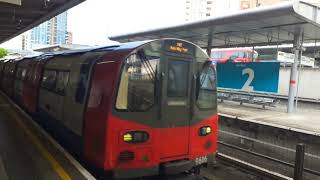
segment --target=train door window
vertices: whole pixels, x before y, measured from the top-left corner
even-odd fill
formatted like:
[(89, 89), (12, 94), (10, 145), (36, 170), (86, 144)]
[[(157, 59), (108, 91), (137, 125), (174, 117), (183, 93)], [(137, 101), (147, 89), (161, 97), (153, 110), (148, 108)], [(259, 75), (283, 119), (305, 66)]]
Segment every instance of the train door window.
[(61, 95), (65, 95), (65, 91), (69, 78), (69, 72), (64, 71), (60, 71), (59, 73), (58, 71), (57, 80), (56, 87), (55, 91), (59, 94)]
[(157, 56), (153, 57), (148, 56), (144, 51), (143, 54), (143, 58), (137, 54), (134, 54), (127, 58), (125, 62), (122, 70), (118, 93), (116, 103), (116, 108), (120, 110), (135, 111), (146, 111), (154, 105), (155, 97), (155, 82), (157, 69), (159, 66), (159, 59)]
[(25, 80), (26, 76), (26, 74), (27, 70), (24, 68), (23, 67), (21, 74), (21, 80)]
[(28, 67), (28, 71), (26, 71), (25, 79), (26, 79), (28, 83), (32, 84), (33, 75), (34, 71), (34, 66), (32, 65)]
[(168, 66), (168, 82), (167, 93), (168, 97), (185, 97), (187, 96), (188, 88), (188, 77), (187, 79), (189, 72), (189, 63), (188, 61), (174, 60), (170, 60)]
[(210, 108), (214, 108), (216, 104), (215, 103), (215, 98), (214, 91), (216, 91), (216, 83), (215, 70), (213, 66), (212, 66), (210, 62), (208, 62), (203, 64), (204, 63), (198, 64), (203, 67), (199, 69), (197, 80), (197, 105), (198, 107), (203, 109)]
[(22, 70), (22, 68), (18, 67), (17, 70), (16, 74), (16, 78), (17, 80), (21, 80)]
[(43, 87), (49, 90), (53, 90), (55, 86), (56, 82), (56, 78), (57, 74), (56, 71), (52, 70), (45, 70), (43, 75), (42, 82), (42, 87)]

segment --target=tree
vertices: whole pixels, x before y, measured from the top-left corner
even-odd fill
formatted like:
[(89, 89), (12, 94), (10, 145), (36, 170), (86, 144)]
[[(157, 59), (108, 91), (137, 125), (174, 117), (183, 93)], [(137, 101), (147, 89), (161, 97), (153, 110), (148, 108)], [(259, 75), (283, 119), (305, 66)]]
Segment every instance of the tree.
[(3, 48), (0, 48), (0, 58), (2, 58), (8, 54), (9, 52), (9, 51)]

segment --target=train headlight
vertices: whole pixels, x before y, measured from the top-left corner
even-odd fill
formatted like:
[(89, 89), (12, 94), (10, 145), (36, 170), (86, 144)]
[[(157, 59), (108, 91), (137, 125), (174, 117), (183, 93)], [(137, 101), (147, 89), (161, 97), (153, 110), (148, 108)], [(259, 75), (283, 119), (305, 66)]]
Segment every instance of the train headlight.
[(149, 134), (147, 132), (143, 131), (130, 131), (132, 132), (128, 132), (123, 135), (123, 141), (127, 143), (131, 143), (134, 144), (139, 143), (143, 143), (147, 141), (148, 141), (149, 137)]
[(212, 128), (209, 126), (203, 126), (205, 127), (201, 127), (199, 130), (199, 136), (205, 136), (211, 133), (212, 132)]
[(123, 141), (126, 142), (131, 142), (133, 139), (132, 134), (128, 133), (127, 133), (123, 135)]

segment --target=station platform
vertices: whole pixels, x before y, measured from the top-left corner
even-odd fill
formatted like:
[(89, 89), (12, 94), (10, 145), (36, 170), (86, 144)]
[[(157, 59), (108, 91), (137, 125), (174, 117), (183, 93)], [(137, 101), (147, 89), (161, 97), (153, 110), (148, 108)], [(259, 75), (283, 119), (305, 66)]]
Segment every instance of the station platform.
[(36, 179), (55, 180), (59, 179), (64, 180), (69, 180), (74, 179), (79, 180), (96, 179), (88, 172), (70, 155), (35, 123), (31, 119), (31, 118), (10, 101), (7, 97), (0, 93), (0, 180), (15, 180), (28, 179), (32, 180)]
[(298, 104), (298, 110), (291, 114), (286, 113), (287, 101), (282, 99), (281, 102), (274, 107), (269, 107), (263, 108), (259, 105), (255, 105), (247, 104), (239, 105), (239, 102), (235, 102), (229, 101), (219, 102), (218, 107), (218, 111), (220, 116), (222, 116), (239, 119), (240, 120), (252, 122), (289, 130), (317, 136), (320, 136), (320, 123), (319, 119), (320, 115), (320, 103), (315, 103), (299, 101)]

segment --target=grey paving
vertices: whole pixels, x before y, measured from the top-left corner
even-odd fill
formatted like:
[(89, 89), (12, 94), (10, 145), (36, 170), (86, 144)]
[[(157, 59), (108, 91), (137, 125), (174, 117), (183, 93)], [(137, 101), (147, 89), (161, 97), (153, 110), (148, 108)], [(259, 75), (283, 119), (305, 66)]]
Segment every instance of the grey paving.
[(50, 180), (69, 179), (67, 178), (62, 178), (58, 175), (57, 171), (39, 149), (24, 128), (21, 127), (21, 123), (26, 127), (42, 146), (55, 160), (71, 179), (80, 180), (88, 179), (82, 175), (85, 169), (79, 169), (80, 165), (79, 164), (75, 165), (73, 161), (71, 163), (70, 157), (67, 158), (65, 153), (60, 150), (45, 136), (39, 130), (30, 120), (14, 106), (8, 102), (6, 98), (0, 94), (0, 180)]
[(265, 109), (258, 105), (239, 105), (239, 103), (226, 101), (218, 104), (218, 112), (222, 115), (229, 115), (242, 120), (251, 121), (263, 124), (266, 124), (295, 131), (299, 131), (315, 135), (320, 136), (320, 103), (315, 103), (299, 102), (297, 112), (290, 114), (286, 113), (286, 101), (283, 101), (275, 107), (268, 107)]

